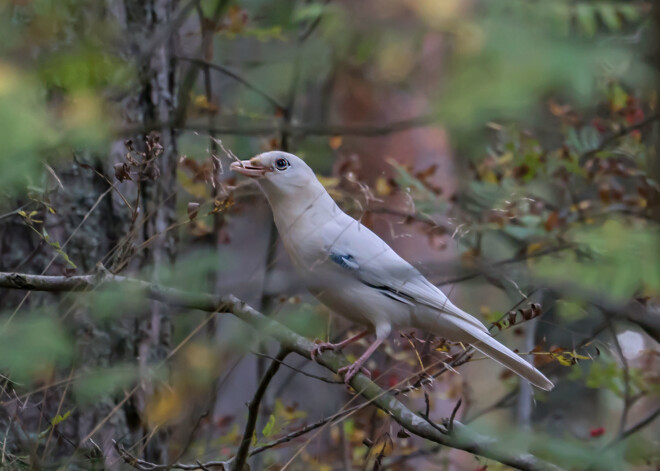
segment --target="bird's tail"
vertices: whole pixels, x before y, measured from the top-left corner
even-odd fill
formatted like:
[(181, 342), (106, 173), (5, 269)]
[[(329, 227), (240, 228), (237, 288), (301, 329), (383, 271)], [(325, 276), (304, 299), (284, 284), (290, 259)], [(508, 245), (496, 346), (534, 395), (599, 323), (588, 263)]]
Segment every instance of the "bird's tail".
[(450, 322), (460, 329), (462, 334), (460, 340), (464, 340), (471, 344), (475, 349), (489, 357), (541, 389), (549, 391), (555, 386), (550, 380), (523, 358), (500, 343), (489, 334), (462, 320), (453, 318)]

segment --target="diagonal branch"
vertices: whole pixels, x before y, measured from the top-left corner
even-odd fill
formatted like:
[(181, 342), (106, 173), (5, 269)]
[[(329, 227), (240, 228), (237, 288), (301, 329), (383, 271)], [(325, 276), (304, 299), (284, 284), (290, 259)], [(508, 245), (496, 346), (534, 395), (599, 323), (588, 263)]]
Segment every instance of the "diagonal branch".
[[(142, 288), (150, 298), (177, 306), (211, 312), (229, 312), (261, 332), (278, 341), (281, 348), (309, 358), (314, 344), (278, 322), (265, 316), (233, 295), (218, 296), (201, 293), (193, 293), (160, 286), (139, 280), (118, 276), (104, 274), (67, 277), (63, 276), (43, 276), (0, 272), (0, 287), (18, 289), (25, 289), (47, 291), (79, 291), (93, 288), (103, 284), (128, 284)], [(512, 450), (508, 444), (502, 444), (495, 438), (478, 433), (458, 421), (454, 421), (452, 433), (442, 433), (408, 408), (392, 394), (383, 390), (363, 374), (358, 374), (351, 380), (351, 386), (369, 401), (384, 411), (410, 433), (448, 447), (462, 450), (494, 460), (523, 471), (559, 471), (560, 468), (529, 453)], [(336, 373), (338, 369), (349, 364), (344, 356), (327, 350), (317, 357), (318, 362), (330, 370)]]
[(581, 160), (595, 155), (604, 150), (620, 138), (639, 130), (647, 126), (660, 118), (660, 113), (653, 113), (642, 120), (636, 123), (622, 128), (618, 131), (605, 137), (597, 147), (583, 153), (580, 157)]

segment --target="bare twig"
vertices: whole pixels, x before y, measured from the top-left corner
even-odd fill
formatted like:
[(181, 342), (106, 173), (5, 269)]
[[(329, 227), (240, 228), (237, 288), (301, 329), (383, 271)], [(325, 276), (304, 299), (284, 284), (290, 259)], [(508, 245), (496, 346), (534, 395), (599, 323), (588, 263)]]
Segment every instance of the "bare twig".
[(203, 59), (183, 56), (176, 56), (176, 59), (193, 63), (199, 66), (201, 66), (220, 72), (225, 75), (234, 79), (256, 93), (267, 101), (273, 106), (282, 110), (286, 108), (280, 102), (269, 93), (262, 88), (241, 75), (237, 72), (225, 66), (207, 61)]
[(162, 471), (172, 469), (190, 470), (219, 468), (223, 471), (228, 470), (228, 461), (212, 461), (204, 463), (186, 464), (182, 463), (164, 464), (158, 464), (143, 460), (133, 456), (113, 439), (113, 444), (116, 451), (125, 462), (136, 469), (143, 471)]
[(424, 390), (425, 410), (419, 414), (426, 422), (439, 432), (443, 434), (447, 434), (449, 433), (448, 429), (442, 427), (434, 422), (430, 417), (430, 400), (428, 392)]
[(470, 280), (477, 277), (488, 274), (495, 268), (524, 261), (535, 258), (541, 257), (563, 251), (569, 249), (576, 248), (570, 244), (565, 245), (559, 245), (527, 254), (518, 255), (511, 258), (488, 264), (482, 263), (479, 270), (468, 274), (444, 280), (435, 284), (439, 286), (454, 284)]
[(604, 138), (597, 147), (582, 154), (579, 158), (583, 159), (592, 156), (604, 150), (614, 142), (620, 138), (632, 133), (645, 127), (660, 118), (660, 113), (653, 113), (641, 121), (635, 124), (621, 128), (620, 130)]
[(312, 424), (305, 426), (267, 444), (255, 448), (251, 451), (249, 456), (255, 455), (274, 447), (292, 440), (327, 424), (352, 413), (370, 404), (367, 402), (341, 411), (326, 418), (320, 420)]
[(453, 428), (453, 424), (457, 413), (462, 403), (462, 398), (460, 398), (457, 402), (453, 410), (448, 423), (447, 427), (448, 433), (452, 434)]
[(248, 417), (242, 439), (232, 465), (232, 470), (237, 471), (242, 471), (248, 456), (249, 447), (252, 440), (256, 425), (261, 402), (272, 379), (280, 368), (282, 362), (289, 352), (288, 350), (281, 348), (276, 357), (271, 363), (269, 367), (264, 374), (248, 407)]
[(431, 375), (423, 375), (413, 384), (404, 388), (399, 389), (392, 391), (395, 396), (419, 389), (422, 386), (431, 382), (443, 374), (448, 371), (453, 371), (455, 366), (457, 367), (469, 361), (472, 356), (472, 349), (469, 348), (459, 353), (457, 356), (447, 363), (437, 372)]
[[(280, 123), (250, 126), (235, 125), (216, 127), (212, 131), (219, 135), (246, 135), (253, 136), (274, 134), (287, 132), (295, 136), (331, 136), (335, 135), (369, 137), (377, 137), (428, 126), (438, 122), (434, 116), (422, 116), (414, 118), (383, 124), (373, 124), (323, 125)], [(192, 124), (179, 127), (183, 130), (196, 131), (207, 131), (206, 126), (200, 127)]]
[(660, 406), (654, 410), (654, 411), (644, 418), (640, 420), (627, 429), (618, 437), (610, 444), (610, 446), (636, 433), (653, 422), (653, 421), (660, 416)]
[[(330, 384), (344, 384), (344, 381), (340, 380), (334, 380), (330, 379), (317, 375), (312, 374), (293, 366), (286, 363), (280, 360), (281, 365), (292, 370), (293, 371), (308, 377)], [(253, 351), (252, 353), (257, 356), (260, 356), (275, 361), (280, 361), (264, 353)]]

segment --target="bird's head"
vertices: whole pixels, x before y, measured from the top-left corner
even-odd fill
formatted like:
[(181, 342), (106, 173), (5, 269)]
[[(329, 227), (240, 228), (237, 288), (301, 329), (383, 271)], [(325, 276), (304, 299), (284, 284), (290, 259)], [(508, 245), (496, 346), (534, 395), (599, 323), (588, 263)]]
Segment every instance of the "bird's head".
[(306, 193), (316, 193), (321, 186), (312, 170), (302, 159), (292, 154), (280, 151), (272, 151), (257, 155), (248, 160), (233, 162), (230, 168), (234, 171), (247, 177), (257, 180), (270, 200), (276, 200), (283, 197), (297, 196), (297, 198), (311, 196)]

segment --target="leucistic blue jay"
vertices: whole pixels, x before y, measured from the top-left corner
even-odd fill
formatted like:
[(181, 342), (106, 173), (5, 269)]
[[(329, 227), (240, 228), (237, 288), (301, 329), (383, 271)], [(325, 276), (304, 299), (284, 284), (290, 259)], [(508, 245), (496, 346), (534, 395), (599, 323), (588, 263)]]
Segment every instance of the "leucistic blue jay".
[(240, 174), (255, 179), (265, 194), (272, 209), (274, 220), (284, 245), (302, 279), (315, 297), (334, 311), (365, 327), (365, 331), (338, 344), (320, 343), (312, 353), (312, 357), (326, 349), (339, 349), (374, 331), (376, 339), (355, 363), (340, 370), (347, 385), (358, 371), (362, 370), (365, 362), (393, 330), (414, 327), (451, 340), (467, 343), (541, 389), (551, 390), (554, 384), (529, 363), (493, 338), (479, 320), (452, 304), (442, 291), (432, 284), (416, 269), (403, 259), (378, 236), (359, 222), (342, 211), (318, 180), (310, 167), (295, 155), (278, 151), (273, 151), (258, 155), (249, 160), (232, 163), (231, 169)]

